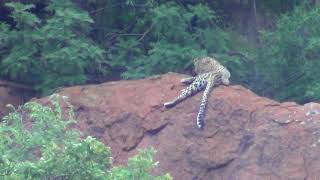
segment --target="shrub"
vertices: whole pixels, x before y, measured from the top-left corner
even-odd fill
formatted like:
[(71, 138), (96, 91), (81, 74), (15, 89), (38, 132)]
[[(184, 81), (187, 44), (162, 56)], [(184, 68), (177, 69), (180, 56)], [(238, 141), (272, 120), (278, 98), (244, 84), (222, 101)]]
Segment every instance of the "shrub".
[[(27, 103), (4, 118), (0, 125), (0, 178), (3, 179), (97, 179), (135, 179), (140, 180), (159, 179), (171, 179), (169, 175), (160, 176), (154, 177), (149, 173), (152, 168), (156, 167), (157, 163), (153, 161), (153, 155), (155, 151), (152, 149), (143, 150), (137, 155), (129, 159), (128, 167), (112, 167), (110, 148), (107, 147), (102, 143), (90, 136), (81, 139), (81, 135), (78, 131), (71, 129), (69, 125), (75, 122), (72, 108), (68, 102), (60, 98), (60, 96), (55, 95), (51, 97), (52, 103), (52, 108), (44, 106), (34, 102)], [(60, 103), (68, 104), (70, 110), (66, 113), (61, 110)]]

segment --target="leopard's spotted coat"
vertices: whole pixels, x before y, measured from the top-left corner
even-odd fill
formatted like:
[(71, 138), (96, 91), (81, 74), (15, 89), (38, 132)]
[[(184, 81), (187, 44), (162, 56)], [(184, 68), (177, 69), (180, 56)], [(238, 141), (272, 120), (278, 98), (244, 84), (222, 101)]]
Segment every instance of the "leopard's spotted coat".
[(195, 71), (198, 75), (195, 77), (190, 77), (182, 79), (181, 82), (187, 84), (191, 84), (187, 88), (183, 89), (178, 97), (171, 101), (163, 104), (166, 107), (171, 107), (182, 101), (188, 97), (193, 95), (202, 90), (205, 89), (204, 92), (197, 117), (197, 126), (202, 129), (204, 125), (204, 120), (205, 112), (208, 96), (211, 91), (213, 86), (222, 84), (229, 85), (230, 72), (226, 68), (213, 58), (209, 57), (205, 57), (203, 58), (198, 58), (194, 60)]

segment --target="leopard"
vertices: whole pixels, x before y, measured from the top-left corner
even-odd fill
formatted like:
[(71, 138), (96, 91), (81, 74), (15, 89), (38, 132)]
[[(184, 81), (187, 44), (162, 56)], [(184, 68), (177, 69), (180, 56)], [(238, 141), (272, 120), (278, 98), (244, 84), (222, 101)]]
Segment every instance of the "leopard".
[(194, 69), (196, 76), (193, 76), (181, 79), (181, 83), (188, 85), (186, 88), (182, 89), (180, 94), (176, 98), (171, 101), (164, 103), (164, 107), (168, 108), (172, 107), (186, 99), (191, 96), (192, 96), (201, 91), (204, 90), (204, 91), (197, 116), (196, 122), (197, 128), (203, 129), (205, 121), (204, 122), (205, 116), (205, 112), (208, 100), (208, 97), (214, 86), (223, 85), (229, 85), (230, 83), (229, 78), (230, 80), (231, 75), (230, 71), (216, 60), (212, 57), (202, 57), (198, 58), (193, 59)]

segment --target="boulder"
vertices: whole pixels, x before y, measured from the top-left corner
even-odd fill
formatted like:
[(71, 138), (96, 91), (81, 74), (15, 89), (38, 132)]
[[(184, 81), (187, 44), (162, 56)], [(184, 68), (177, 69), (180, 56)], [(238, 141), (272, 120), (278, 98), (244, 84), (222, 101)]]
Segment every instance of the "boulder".
[(5, 106), (7, 106), (7, 104), (11, 104), (15, 106), (22, 105), (34, 95), (34, 91), (31, 88), (24, 85), (8, 81), (2, 80), (0, 80), (0, 118), (7, 114), (12, 110)]
[[(202, 95), (202, 91), (171, 108), (163, 108), (163, 103), (171, 100), (179, 94), (184, 85), (180, 83), (180, 79), (186, 76), (179, 74), (169, 73), (164, 75), (138, 80), (110, 82), (97, 85), (76, 86), (60, 90), (59, 94), (68, 96), (70, 102), (74, 107), (78, 123), (76, 127), (86, 134), (96, 137), (112, 148), (113, 160), (116, 165), (124, 165), (129, 157), (137, 153), (137, 149), (153, 146), (157, 151), (155, 159), (160, 163), (153, 173), (158, 174), (168, 171), (174, 179), (210, 180), (215, 179), (257, 180), (266, 179), (290, 179), (294, 180), (309, 179), (320, 179), (320, 104), (314, 103), (299, 105), (293, 102), (281, 103), (259, 96), (239, 85), (221, 86), (214, 88), (209, 97), (205, 120), (205, 129), (198, 129), (196, 125), (196, 118)], [(47, 97), (39, 100), (43, 103), (47, 103)]]

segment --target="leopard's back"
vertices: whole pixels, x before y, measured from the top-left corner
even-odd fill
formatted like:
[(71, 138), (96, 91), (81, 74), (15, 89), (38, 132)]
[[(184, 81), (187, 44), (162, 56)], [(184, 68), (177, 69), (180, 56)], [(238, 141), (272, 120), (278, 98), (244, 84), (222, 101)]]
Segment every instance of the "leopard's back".
[(210, 73), (216, 73), (221, 75), (221, 82), (225, 84), (229, 84), (229, 79), (231, 75), (229, 71), (215, 59), (211, 57), (201, 57), (203, 58), (198, 58), (194, 59), (194, 66), (196, 74), (201, 75), (199, 74)]

